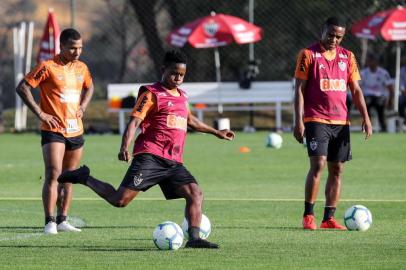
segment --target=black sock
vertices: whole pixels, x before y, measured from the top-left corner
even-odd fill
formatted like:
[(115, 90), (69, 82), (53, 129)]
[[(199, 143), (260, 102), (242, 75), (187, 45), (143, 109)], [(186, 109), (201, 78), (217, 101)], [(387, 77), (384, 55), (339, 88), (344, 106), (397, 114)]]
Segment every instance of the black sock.
[(305, 201), (305, 208), (303, 216), (310, 215), (314, 215), (313, 209), (314, 207), (314, 203), (310, 203)]
[(55, 217), (53, 216), (49, 216), (45, 217), (45, 225), (52, 221), (53, 222), (55, 222)]
[(200, 230), (200, 228), (198, 227), (189, 227), (188, 231), (189, 235), (189, 239), (191, 240), (195, 240), (200, 238), (199, 234)]
[(68, 216), (62, 215), (58, 215), (56, 218), (56, 223), (59, 224), (65, 221), (66, 221), (67, 217)]
[(324, 214), (323, 221), (326, 221), (332, 217), (333, 217), (336, 210), (336, 207), (326, 206), (324, 209)]

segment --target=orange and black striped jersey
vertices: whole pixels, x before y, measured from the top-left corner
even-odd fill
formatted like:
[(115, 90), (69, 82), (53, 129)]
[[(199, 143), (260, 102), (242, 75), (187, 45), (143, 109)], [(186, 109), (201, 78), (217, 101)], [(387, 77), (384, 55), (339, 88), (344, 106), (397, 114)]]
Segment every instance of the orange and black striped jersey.
[(92, 84), (92, 78), (87, 66), (82, 61), (76, 61), (65, 64), (61, 61), (60, 55), (56, 55), (52, 60), (43, 61), (34, 68), (30, 73), (25, 76), (25, 80), (31, 87), (35, 88), (39, 86), (40, 90), (40, 107), (42, 111), (58, 118), (61, 124), (60, 128), (51, 128), (43, 122), (40, 129), (50, 131), (62, 133), (65, 137), (74, 137), (83, 134), (83, 125), (82, 120), (76, 117), (76, 113), (79, 109), (81, 98), (82, 90), (86, 90), (90, 88)]

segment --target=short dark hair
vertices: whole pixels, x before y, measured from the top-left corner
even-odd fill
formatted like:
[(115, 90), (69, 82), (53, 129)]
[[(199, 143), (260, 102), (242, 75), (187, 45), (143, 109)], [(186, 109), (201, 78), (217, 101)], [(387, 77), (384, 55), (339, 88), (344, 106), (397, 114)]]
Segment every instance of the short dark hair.
[(168, 66), (175, 63), (176, 64), (178, 63), (187, 64), (187, 57), (185, 53), (183, 51), (174, 49), (166, 52), (164, 57), (163, 64), (164, 66)]
[(77, 40), (81, 39), (81, 37), (80, 33), (76, 30), (72, 28), (67, 28), (62, 31), (60, 37), (60, 42), (63, 46), (64, 45), (70, 40)]
[(337, 17), (333, 16), (331, 17), (330, 17), (325, 21), (324, 26), (337, 26), (341, 27), (346, 28), (346, 23), (341, 19)]

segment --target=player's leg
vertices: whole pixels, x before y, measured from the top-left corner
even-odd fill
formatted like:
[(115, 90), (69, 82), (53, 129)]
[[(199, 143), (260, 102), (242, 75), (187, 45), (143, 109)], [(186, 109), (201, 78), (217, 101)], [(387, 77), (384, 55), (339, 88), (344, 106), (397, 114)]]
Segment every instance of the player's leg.
[[(78, 228), (76, 228), (67, 222), (67, 217), (70, 206), (72, 200), (73, 188), (72, 183), (64, 183), (58, 185), (58, 199), (57, 203), (58, 211), (58, 215), (56, 220), (58, 225), (57, 224), (58, 231), (74, 232), (78, 232), (82, 231)], [(64, 171), (69, 170), (73, 170), (77, 168), (80, 162), (82, 156), (83, 150), (83, 138), (82, 143), (78, 144), (77, 143), (77, 147), (72, 147), (70, 143), (67, 144), (63, 161), (63, 165), (62, 170)]]
[(380, 124), (381, 132), (387, 132), (387, 128), (385, 116), (386, 98), (387, 97), (377, 97), (377, 100), (375, 108), (376, 108), (379, 124)]
[(306, 177), (305, 188), (305, 197), (303, 218), (302, 222), (303, 228), (312, 230), (317, 229), (313, 210), (315, 202), (317, 198), (320, 183), (320, 179), (324, 168), (325, 168), (327, 157), (328, 143), (330, 138), (327, 125), (323, 124), (310, 122), (305, 124), (306, 140), (306, 144), (308, 152), (310, 167)]
[(121, 186), (116, 190), (112, 185), (108, 183), (98, 179), (90, 175), (90, 170), (87, 166), (83, 166), (75, 170), (64, 171), (58, 179), (58, 183), (71, 183), (75, 184), (79, 183), (89, 187), (91, 189), (98, 195), (112, 205), (116, 207), (124, 207), (136, 197), (139, 191), (138, 190), (134, 190)]
[(46, 142), (42, 147), (43, 156), (45, 167), (45, 180), (43, 186), (42, 192), (42, 196), (45, 218), (45, 234), (57, 234), (55, 215), (54, 217), (54, 211), (57, 200), (58, 195), (57, 188), (58, 185), (57, 178), (60, 174), (62, 170), (62, 166), (63, 158), (65, 150), (65, 144), (60, 142)]
[(181, 197), (185, 199), (186, 203), (185, 210), (185, 217), (188, 221), (189, 227), (188, 229), (189, 239), (184, 247), (188, 248), (204, 248), (215, 249), (219, 248), (219, 245), (200, 238), (200, 227), (202, 211), (203, 197), (203, 193), (197, 183), (189, 183), (181, 186), (176, 189), (176, 194)]
[(323, 219), (322, 223), (320, 227), (328, 229), (340, 229), (344, 231), (345, 227), (339, 224), (334, 218), (334, 214), (340, 198), (341, 191), (342, 175), (344, 167), (344, 162), (350, 160), (351, 158), (350, 136), (349, 125), (337, 126), (331, 127), (333, 136), (334, 138), (330, 141), (327, 160), (328, 162), (328, 176), (325, 191), (326, 200)]
[(321, 176), (324, 168), (326, 164), (327, 157), (325, 156), (311, 156), (310, 158), (309, 156), (310, 162), (310, 167), (306, 178), (305, 189), (305, 201), (314, 204), (317, 198), (319, 187)]
[(341, 178), (344, 166), (344, 163), (340, 162), (328, 162), (328, 176), (326, 185), (325, 190), (326, 201), (323, 220), (320, 227), (327, 229), (336, 229), (345, 230), (346, 228), (338, 223), (334, 218), (335, 211), (338, 204), (341, 192)]
[(110, 184), (100, 180), (90, 175), (90, 169), (84, 165), (78, 169), (70, 171), (64, 171), (58, 179), (59, 183), (79, 183), (87, 186), (93, 190), (93, 191), (112, 205), (116, 207), (124, 207), (136, 197), (139, 191), (144, 191), (156, 184), (166, 173), (167, 168), (161, 168), (161, 167), (158, 161), (154, 156), (147, 154), (142, 154), (134, 157), (120, 186), (117, 190)]

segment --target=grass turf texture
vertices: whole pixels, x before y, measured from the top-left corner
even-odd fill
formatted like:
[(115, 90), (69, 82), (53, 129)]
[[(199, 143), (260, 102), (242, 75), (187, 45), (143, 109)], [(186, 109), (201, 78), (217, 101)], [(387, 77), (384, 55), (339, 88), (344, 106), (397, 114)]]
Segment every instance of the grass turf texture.
[[(43, 164), (40, 148), (40, 136), (30, 134), (0, 134), (0, 269), (243, 269), (403, 269), (406, 262), (406, 200), (405, 167), (406, 137), (402, 134), (377, 134), (365, 142), (360, 132), (352, 134), (353, 160), (345, 165), (342, 199), (336, 214), (341, 222), (345, 209), (354, 204), (363, 204), (371, 210), (373, 217), (373, 226), (367, 232), (305, 231), (301, 229), (304, 178), (308, 168), (308, 162), (305, 148), (296, 143), (290, 134), (283, 134), (284, 144), (280, 150), (265, 148), (266, 132), (252, 134), (239, 133), (233, 142), (220, 141), (212, 136), (200, 134), (190, 134), (186, 146), (185, 160), (187, 168), (196, 176), (205, 193), (204, 211), (212, 222), (213, 232), (208, 239), (221, 245), (221, 250), (193, 250), (183, 249), (173, 252), (157, 250), (152, 241), (152, 231), (159, 222), (169, 220), (182, 224), (184, 204), (182, 200), (164, 201), (158, 187), (142, 194), (126, 208), (118, 209), (111, 207), (83, 186), (75, 186), (73, 202), (70, 215), (83, 219), (87, 223), (80, 234), (61, 233), (56, 236), (43, 236), (43, 222), (42, 203), (40, 199), (43, 177)], [(120, 141), (120, 136), (87, 136), (83, 162), (91, 168), (92, 174), (118, 186), (128, 165), (115, 160)], [(322, 216), (325, 180), (324, 176), (315, 210), (319, 225)], [(244, 154), (238, 152), (241, 146), (248, 146), (252, 151)]]

